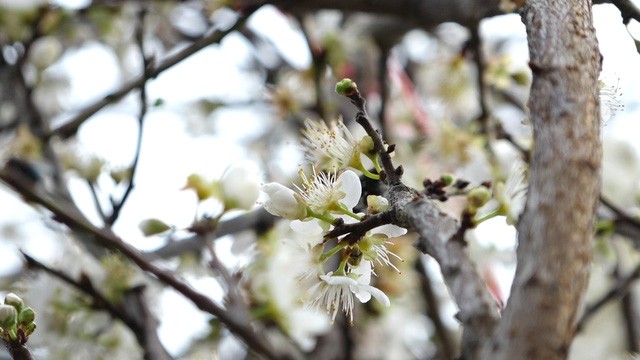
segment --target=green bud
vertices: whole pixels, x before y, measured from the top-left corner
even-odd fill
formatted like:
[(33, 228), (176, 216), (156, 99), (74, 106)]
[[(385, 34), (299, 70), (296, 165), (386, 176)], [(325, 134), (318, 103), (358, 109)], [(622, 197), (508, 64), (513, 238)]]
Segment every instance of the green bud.
[(35, 330), (36, 328), (36, 324), (35, 322), (31, 322), (25, 326), (25, 330), (26, 336), (30, 336)]
[(206, 180), (201, 176), (197, 174), (191, 174), (187, 179), (187, 183), (183, 189), (190, 189), (194, 190), (197, 196), (199, 201), (201, 201), (209, 198), (217, 193), (217, 182), (211, 182)]
[(354, 95), (358, 93), (357, 85), (355, 82), (348, 78), (344, 78), (336, 84), (335, 90), (339, 95), (349, 97)]
[(4, 304), (9, 305), (14, 307), (18, 312), (21, 311), (24, 304), (22, 299), (13, 293), (8, 293), (10, 294), (7, 294), (4, 300)]
[(171, 229), (171, 227), (165, 223), (160, 220), (156, 219), (146, 219), (141, 222), (138, 226), (145, 236), (150, 236), (159, 234)]
[(389, 208), (389, 204), (388, 200), (383, 197), (374, 195), (367, 195), (367, 210), (370, 215), (383, 212)]
[(15, 307), (11, 305), (0, 305), (0, 327), (8, 331), (13, 328), (14, 328), (17, 322), (18, 313)]
[(369, 136), (365, 136), (358, 142), (357, 146), (360, 151), (364, 154), (370, 155), (374, 153), (374, 144), (373, 139)]
[(467, 195), (467, 199), (469, 207), (474, 209), (478, 209), (484, 205), (490, 200), (492, 195), (488, 188), (480, 186), (473, 189), (471, 189)]
[(440, 180), (446, 185), (444, 186), (449, 186), (453, 184), (456, 180), (455, 176), (453, 174), (447, 173), (445, 173), (440, 176)]
[(26, 307), (28, 308), (25, 308), (20, 312), (18, 316), (18, 320), (19, 324), (25, 325), (25, 326), (31, 323), (35, 320), (35, 311), (30, 307)]

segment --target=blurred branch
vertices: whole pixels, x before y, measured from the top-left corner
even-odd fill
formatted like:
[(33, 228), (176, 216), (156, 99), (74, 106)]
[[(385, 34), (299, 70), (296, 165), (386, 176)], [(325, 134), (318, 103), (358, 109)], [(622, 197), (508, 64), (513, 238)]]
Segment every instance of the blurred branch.
[(258, 334), (250, 324), (250, 319), (242, 317), (219, 306), (207, 296), (195, 290), (186, 282), (176, 277), (173, 272), (162, 268), (154, 264), (142, 253), (124, 241), (108, 229), (97, 228), (73, 209), (69, 209), (59, 202), (53, 200), (41, 191), (15, 173), (9, 172), (5, 169), (0, 169), (0, 180), (6, 183), (27, 200), (43, 206), (53, 214), (55, 220), (74, 230), (90, 234), (97, 244), (105, 248), (116, 250), (133, 262), (143, 270), (155, 276), (163, 283), (171, 287), (191, 301), (199, 309), (216, 317), (233, 333), (246, 343), (248, 348), (269, 359), (280, 359), (294, 357), (294, 353), (282, 354), (275, 350), (267, 340)]
[(101, 205), (98, 195), (98, 191), (95, 186), (97, 186), (95, 182), (88, 179), (85, 179), (90, 192), (95, 207), (101, 220), (106, 224), (107, 222), (107, 217)]
[(640, 23), (640, 8), (634, 4), (632, 0), (594, 0), (592, 4), (599, 4), (608, 3), (612, 4), (618, 8), (621, 13), (624, 25), (627, 25), (632, 18)]
[(483, 43), (480, 35), (479, 22), (470, 28), (471, 37), (467, 45), (471, 50), (473, 55), (473, 59), (476, 65), (476, 84), (478, 88), (479, 102), (481, 113), (477, 120), (480, 125), (480, 132), (489, 135), (489, 124), (491, 113), (488, 103), (488, 86), (486, 85), (485, 78), (486, 62), (483, 49)]
[(226, 35), (235, 31), (244, 26), (248, 18), (257, 8), (247, 8), (234, 25), (226, 30), (220, 30), (216, 28), (211, 29), (201, 37), (188, 46), (168, 57), (150, 69), (146, 69), (144, 74), (133, 79), (126, 83), (119, 89), (109, 94), (102, 99), (95, 102), (82, 110), (63, 125), (49, 131), (44, 136), (45, 140), (54, 136), (64, 139), (74, 136), (80, 126), (86, 120), (105, 107), (121, 99), (131, 91), (142, 86), (149, 78), (153, 78), (211, 44), (219, 43)]
[(628, 237), (633, 241), (637, 248), (640, 247), (640, 220), (637, 219), (628, 214), (622, 209), (617, 206), (601, 193), (600, 196), (600, 200), (601, 204), (613, 212), (615, 216), (614, 220), (614, 231), (619, 234)]
[(157, 335), (157, 322), (149, 310), (145, 302), (142, 301), (143, 297), (141, 292), (143, 287), (139, 287), (128, 291), (125, 295), (125, 299), (130, 298), (136, 298), (138, 306), (132, 311), (127, 307), (117, 306), (101, 294), (93, 285), (91, 281), (85, 274), (81, 274), (80, 280), (76, 280), (59, 270), (54, 269), (40, 262), (34, 258), (22, 252), (29, 268), (41, 270), (61, 280), (87, 295), (92, 299), (92, 308), (96, 310), (103, 310), (109, 313), (112, 317), (121, 321), (127, 326), (136, 337), (145, 354), (145, 359), (164, 359), (168, 360), (172, 358), (162, 345)]
[(327, 68), (326, 57), (326, 50), (315, 44), (304, 24), (304, 17), (301, 15), (297, 15), (296, 18), (298, 22), (299, 26), (307, 44), (308, 49), (311, 55), (313, 67), (312, 67), (315, 89), (315, 103), (314, 110), (319, 116), (327, 121), (325, 102), (323, 98), (323, 80), (326, 68)]
[(640, 265), (637, 265), (633, 271), (625, 277), (621, 277), (618, 282), (614, 287), (598, 300), (586, 307), (584, 312), (577, 324), (576, 331), (580, 331), (584, 327), (585, 323), (605, 305), (612, 300), (618, 299), (627, 294), (631, 286), (640, 276)]
[[(262, 207), (253, 211), (219, 223), (214, 234), (216, 238), (231, 234), (235, 234), (249, 229), (253, 229), (260, 231), (270, 228), (277, 218), (267, 212)], [(207, 237), (197, 234), (190, 238), (178, 241), (173, 241), (158, 249), (150, 253), (150, 256), (168, 259), (189, 252), (200, 252), (211, 239), (207, 239)]]
[(389, 89), (388, 62), (391, 48), (382, 44), (378, 43), (379, 54), (378, 63), (378, 81), (380, 89), (380, 105), (378, 117), (380, 122), (381, 132), (384, 139), (389, 140), (389, 126), (388, 119), (386, 116), (387, 102), (389, 95)]
[(435, 342), (438, 349), (438, 358), (442, 360), (450, 360), (455, 358), (455, 346), (441, 316), (441, 312), (440, 303), (434, 291), (432, 282), (423, 259), (417, 258), (415, 265), (416, 271), (419, 276), (421, 290), (427, 306), (426, 311), (429, 318), (433, 322), (437, 339)]
[(297, 11), (332, 9), (350, 12), (363, 12), (395, 16), (401, 21), (414, 24), (416, 27), (431, 28), (446, 22), (455, 22), (464, 26), (476, 23), (481, 19), (497, 15), (503, 14), (499, 8), (500, 0), (430, 0), (426, 1), (404, 0), (391, 1), (379, 0), (310, 0), (303, 1), (294, 0), (235, 0), (239, 6), (253, 6), (267, 4), (271, 4), (286, 10)]
[(113, 206), (111, 215), (106, 220), (106, 226), (112, 226), (117, 220), (124, 205), (134, 187), (134, 179), (137, 171), (142, 142), (144, 119), (148, 110), (148, 101), (146, 87), (148, 80), (153, 77), (151, 73), (151, 68), (153, 65), (153, 58), (149, 58), (145, 53), (144, 42), (144, 22), (147, 9), (143, 4), (138, 12), (138, 18), (136, 26), (136, 42), (140, 52), (143, 68), (143, 74), (141, 83), (139, 88), (140, 108), (138, 118), (138, 131), (135, 152), (133, 162), (130, 168), (131, 170), (129, 174), (127, 187), (119, 202), (111, 201)]

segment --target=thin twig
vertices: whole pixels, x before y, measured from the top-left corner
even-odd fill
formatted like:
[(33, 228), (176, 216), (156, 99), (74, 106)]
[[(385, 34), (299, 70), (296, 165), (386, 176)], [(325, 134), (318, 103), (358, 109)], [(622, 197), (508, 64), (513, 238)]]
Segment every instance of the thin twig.
[(92, 308), (99, 310), (103, 310), (109, 313), (112, 317), (120, 320), (135, 334), (139, 333), (141, 330), (137, 323), (125, 312), (121, 309), (117, 307), (97, 290), (85, 275), (80, 281), (74, 279), (60, 270), (54, 269), (46, 265), (25, 253), (21, 252), (27, 263), (27, 267), (41, 270), (61, 280), (72, 287), (89, 296), (92, 300)]
[(94, 204), (94, 205), (102, 221), (106, 224), (107, 222), (107, 217), (101, 205), (98, 195), (95, 182), (92, 181), (88, 179), (86, 179), (87, 187), (88, 185)]
[(478, 23), (470, 29), (471, 34), (471, 38), (468, 45), (472, 48), (473, 58), (477, 68), (476, 81), (478, 88), (479, 102), (481, 113), (477, 119), (481, 127), (481, 133), (485, 134), (489, 134), (489, 124), (491, 113), (488, 103), (488, 88), (485, 82), (484, 75), (486, 67), (486, 61), (484, 55), (482, 39), (480, 35), (479, 23)]
[(610, 301), (621, 297), (628, 293), (630, 287), (636, 279), (637, 280), (640, 276), (640, 265), (639, 263), (630, 274), (625, 277), (621, 278), (615, 286), (597, 301), (587, 307), (577, 324), (576, 331), (580, 331), (584, 326), (587, 321), (605, 305)]
[(460, 226), (456, 220), (443, 212), (430, 200), (403, 184), (401, 180), (402, 168), (395, 168), (389, 155), (393, 148), (385, 149), (381, 136), (373, 128), (367, 117), (365, 109), (365, 101), (355, 85), (345, 94), (358, 109), (356, 120), (363, 127), (374, 143), (374, 149), (379, 156), (384, 170), (387, 174), (385, 181), (390, 186), (386, 194), (391, 206), (389, 212), (393, 224), (403, 227), (415, 232), (420, 236), (415, 246), (424, 253), (433, 257), (440, 266), (446, 283), (460, 309), (457, 317), (465, 328), (462, 347), (473, 354), (492, 334), (499, 321), (497, 306), (491, 296), (484, 281), (476, 269), (475, 265), (468, 255), (464, 242), (454, 240), (460, 233)]
[[(90, 280), (86, 275), (82, 274), (80, 280), (75, 280), (63, 272), (52, 268), (40, 262), (22, 251), (22, 254), (30, 268), (35, 268), (43, 271), (61, 280), (74, 288), (87, 295), (92, 299), (92, 308), (98, 310), (104, 310), (112, 317), (121, 321), (127, 326), (136, 337), (139, 344), (145, 353), (145, 359), (161, 359), (170, 360), (172, 358), (164, 347), (159, 341), (155, 330), (157, 326), (152, 314), (148, 310), (148, 306), (139, 303), (143, 298), (140, 287), (132, 289), (125, 294), (125, 298), (135, 298), (138, 303), (134, 311), (127, 311), (127, 309), (116, 305), (100, 293), (93, 285)], [(135, 317), (130, 315), (135, 313)]]
[(207, 296), (194, 289), (186, 282), (176, 277), (173, 272), (162, 268), (154, 264), (138, 250), (124, 241), (109, 229), (102, 229), (96, 227), (73, 211), (66, 211), (62, 204), (49, 198), (31, 184), (25, 183), (19, 174), (8, 173), (3, 168), (0, 172), (0, 180), (6, 183), (25, 198), (43, 206), (54, 214), (54, 219), (77, 231), (91, 234), (93, 239), (104, 248), (116, 250), (132, 261), (142, 270), (152, 274), (165, 284), (171, 287), (188, 299), (201, 310), (214, 316), (227, 326), (229, 330), (245, 342), (248, 348), (269, 359), (283, 359), (284, 355), (277, 352), (263, 337), (259, 336), (249, 323), (249, 319), (241, 318), (216, 304)]
[(390, 153), (394, 150), (395, 146), (389, 146), (389, 149), (385, 148), (383, 140), (381, 136), (373, 127), (368, 117), (366, 109), (366, 101), (357, 88), (355, 88), (353, 93), (347, 95), (347, 96), (358, 110), (356, 116), (356, 120), (364, 129), (371, 138), (374, 144), (374, 151), (379, 155), (381, 163), (385, 173), (385, 182), (390, 185), (396, 185), (401, 183), (402, 167), (395, 168), (391, 159)]
[(334, 239), (341, 235), (348, 234), (342, 241), (356, 241), (360, 239), (360, 237), (370, 230), (383, 225), (391, 223), (392, 216), (390, 211), (386, 211), (381, 213), (375, 214), (367, 217), (361, 221), (354, 223), (345, 223), (335, 224), (335, 227), (325, 235), (324, 234), (325, 239)]
[(383, 139), (389, 140), (389, 127), (388, 120), (386, 116), (387, 102), (389, 95), (388, 66), (388, 62), (390, 51), (389, 47), (379, 43), (378, 48), (380, 53), (378, 60), (378, 81), (380, 89), (380, 103), (379, 116), (378, 114)]
[(55, 136), (65, 139), (75, 135), (78, 129), (86, 120), (105, 107), (121, 99), (131, 91), (139, 87), (149, 78), (153, 78), (211, 44), (218, 43), (227, 35), (241, 28), (246, 22), (248, 18), (257, 8), (247, 8), (245, 12), (231, 28), (222, 31), (216, 28), (211, 29), (201, 37), (190, 45), (170, 56), (152, 68), (145, 74), (135, 78), (126, 83), (119, 89), (109, 94), (103, 98), (86, 107), (64, 124), (45, 133), (44, 138), (48, 139)]
[(139, 88), (140, 106), (138, 117), (138, 132), (134, 157), (128, 179), (128, 183), (125, 191), (119, 202), (112, 201), (113, 205), (112, 212), (106, 222), (106, 226), (112, 226), (118, 218), (123, 207), (134, 187), (134, 179), (137, 171), (142, 143), (144, 119), (148, 110), (148, 101), (146, 87), (147, 81), (153, 76), (150, 72), (153, 65), (153, 58), (149, 58), (145, 53), (144, 44), (144, 22), (147, 9), (143, 4), (138, 13), (138, 19), (136, 29), (136, 40), (141, 56), (143, 71), (142, 81)]
[(158, 249), (149, 254), (150, 256), (168, 259), (186, 253), (193, 252), (197, 253), (201, 251), (207, 243), (225, 235), (235, 234), (250, 229), (254, 229), (259, 232), (266, 230), (272, 227), (277, 218), (267, 212), (262, 207), (254, 211), (220, 222), (217, 227), (214, 236), (207, 237), (197, 234), (189, 238), (177, 241), (173, 241)]

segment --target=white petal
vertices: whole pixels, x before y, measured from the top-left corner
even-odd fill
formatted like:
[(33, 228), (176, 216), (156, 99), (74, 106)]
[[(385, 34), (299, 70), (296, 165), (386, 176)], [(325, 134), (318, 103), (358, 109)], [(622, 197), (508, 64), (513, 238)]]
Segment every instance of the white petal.
[(296, 200), (294, 191), (278, 183), (273, 182), (265, 184), (261, 186), (261, 190), (267, 194), (268, 198), (265, 202), (264, 205), (265, 210), (273, 215), (283, 217), (292, 220), (304, 216), (304, 210), (300, 204)]
[(291, 229), (300, 234), (307, 235), (318, 235), (322, 234), (323, 230), (319, 223), (318, 219), (310, 219), (312, 220), (304, 221), (296, 220), (292, 221), (290, 225)]
[(372, 261), (362, 260), (358, 266), (351, 269), (351, 273), (358, 275), (357, 280), (358, 284), (369, 285), (370, 283), (372, 271)]
[(350, 289), (355, 295), (361, 303), (367, 303), (371, 298), (371, 293), (366, 290), (361, 288), (357, 286), (350, 286)]
[(358, 282), (354, 279), (350, 278), (346, 276), (333, 276), (326, 274), (328, 275), (320, 275), (320, 279), (324, 281), (329, 285), (336, 286), (336, 285), (357, 286)]
[(360, 199), (362, 190), (362, 186), (359, 178), (357, 174), (350, 170), (346, 170), (339, 176), (337, 181), (342, 184), (341, 191), (345, 192), (345, 198), (342, 199), (342, 203), (350, 210), (357, 205)]
[(385, 306), (388, 307), (390, 306), (390, 301), (386, 294), (382, 291), (374, 287), (370, 286), (369, 287), (367, 291), (377, 300)]
[(371, 233), (379, 233), (387, 235), (390, 238), (398, 237), (403, 235), (407, 233), (407, 229), (395, 225), (390, 224), (384, 225), (374, 228)]

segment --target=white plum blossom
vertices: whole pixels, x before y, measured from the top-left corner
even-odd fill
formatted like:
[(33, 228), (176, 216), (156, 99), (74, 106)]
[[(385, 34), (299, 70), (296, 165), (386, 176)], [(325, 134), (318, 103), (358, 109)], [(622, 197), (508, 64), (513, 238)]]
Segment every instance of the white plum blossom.
[(398, 255), (387, 249), (386, 245), (392, 244), (392, 242), (388, 239), (401, 236), (407, 233), (406, 229), (392, 224), (388, 224), (375, 228), (368, 232), (358, 244), (358, 246), (362, 252), (365, 260), (376, 261), (381, 265), (389, 266), (398, 272), (400, 272), (398, 268), (391, 262), (391, 257), (403, 261)]
[(347, 127), (344, 124), (341, 117), (328, 125), (323, 121), (313, 121), (308, 118), (305, 122), (305, 128), (302, 132), (303, 136), (302, 144), (305, 150), (306, 157), (309, 162), (315, 164), (320, 169), (324, 170), (343, 169), (351, 165), (354, 160), (358, 161), (359, 154), (356, 150), (358, 143)]
[(302, 197), (309, 208), (314, 212), (319, 214), (323, 214), (330, 211), (339, 211), (341, 204), (345, 208), (350, 210), (358, 203), (361, 193), (361, 184), (358, 175), (354, 172), (350, 170), (345, 171), (336, 178), (336, 172), (331, 173), (321, 172), (316, 174), (314, 168), (314, 178), (308, 179), (304, 173), (300, 174), (303, 180), (302, 188), (298, 188)]
[(276, 225), (277, 234), (285, 236), (280, 241), (268, 242), (269, 246), (262, 247), (265, 256), (258, 259), (248, 271), (252, 273), (250, 284), (250, 289), (253, 295), (260, 301), (268, 304), (272, 312), (273, 320), (277, 322), (283, 331), (288, 335), (305, 351), (311, 351), (315, 345), (316, 338), (329, 330), (330, 322), (327, 314), (319, 310), (305, 305), (310, 301), (308, 289), (316, 283), (318, 276), (324, 274), (319, 258), (321, 253), (321, 237), (303, 236), (290, 231), (285, 223)]
[(506, 216), (506, 220), (509, 225), (515, 225), (524, 209), (525, 205), (528, 186), (525, 177), (526, 168), (524, 163), (518, 162), (513, 166), (505, 183), (499, 181), (494, 188), (494, 198), (477, 211), (476, 220), (493, 213)]
[[(341, 175), (336, 178), (335, 173), (324, 173), (316, 174), (311, 180), (307, 179), (305, 175), (301, 173), (303, 180), (303, 187), (299, 188), (300, 194), (309, 208), (318, 216), (322, 216), (332, 211), (344, 214), (356, 215), (351, 213), (352, 209), (356, 206), (359, 201), (362, 190), (360, 180), (356, 173), (350, 170), (346, 170)], [(324, 221), (320, 221), (316, 218), (303, 221), (296, 220), (291, 223), (291, 228), (295, 231), (301, 234), (314, 235), (318, 235), (327, 230), (330, 223)], [(345, 215), (344, 219), (348, 221), (353, 218)]]
[(296, 198), (296, 193), (292, 190), (278, 183), (273, 182), (262, 185), (261, 190), (267, 194), (268, 198), (263, 205), (266, 211), (275, 216), (279, 216), (290, 220), (299, 219), (304, 219), (306, 216), (306, 209)]
[(254, 164), (244, 163), (229, 167), (222, 176), (220, 180), (220, 194), (226, 208), (236, 208), (248, 210), (254, 206), (259, 195), (259, 184), (257, 176), (257, 169)]
[(353, 322), (353, 311), (355, 304), (354, 295), (362, 303), (368, 302), (372, 296), (385, 306), (390, 306), (389, 298), (381, 290), (369, 285), (371, 274), (371, 262), (363, 260), (358, 267), (352, 269), (351, 274), (347, 275), (336, 275), (332, 272), (320, 276), (320, 282), (315, 285), (311, 291), (316, 294), (312, 304), (319, 306), (324, 306), (325, 310), (329, 313), (334, 321), (340, 306), (351, 323)]

